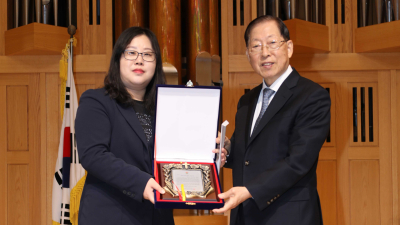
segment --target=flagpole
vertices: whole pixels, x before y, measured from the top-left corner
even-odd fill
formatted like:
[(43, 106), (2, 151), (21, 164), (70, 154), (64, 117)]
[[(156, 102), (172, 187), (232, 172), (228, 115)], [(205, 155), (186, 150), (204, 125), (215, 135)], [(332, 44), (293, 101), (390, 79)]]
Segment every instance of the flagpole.
[(76, 32), (76, 27), (73, 25), (69, 25), (68, 28), (68, 32), (70, 35), (70, 41), (71, 57), (70, 55), (71, 59), (71, 65), (72, 65), (71, 67), (73, 68), (73, 59), (72, 61), (73, 57), (73, 36)]

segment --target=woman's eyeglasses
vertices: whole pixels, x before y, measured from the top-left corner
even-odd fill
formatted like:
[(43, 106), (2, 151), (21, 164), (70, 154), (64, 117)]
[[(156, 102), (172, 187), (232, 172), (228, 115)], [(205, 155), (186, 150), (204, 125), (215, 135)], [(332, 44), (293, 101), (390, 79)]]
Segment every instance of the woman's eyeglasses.
[(140, 53), (136, 51), (132, 50), (125, 50), (124, 53), (124, 58), (128, 60), (135, 60), (141, 55), (143, 60), (149, 62), (153, 62), (156, 58), (156, 54), (153, 52), (146, 52)]

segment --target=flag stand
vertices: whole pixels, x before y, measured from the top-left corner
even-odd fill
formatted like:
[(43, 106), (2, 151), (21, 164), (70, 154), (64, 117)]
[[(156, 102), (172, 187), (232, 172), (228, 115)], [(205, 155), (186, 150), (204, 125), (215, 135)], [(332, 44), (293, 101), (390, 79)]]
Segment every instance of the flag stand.
[(86, 172), (80, 163), (75, 136), (75, 119), (78, 106), (78, 101), (72, 66), (73, 47), (76, 40), (73, 36), (76, 32), (75, 26), (70, 25), (67, 30), (71, 37), (67, 42), (64, 50), (62, 50), (60, 64), (61, 93), (60, 94), (60, 109), (63, 120), (58, 150), (58, 154), (53, 182), (52, 201), (52, 225), (63, 225), (70, 224), (77, 225), (79, 211), (80, 201), (86, 177)]

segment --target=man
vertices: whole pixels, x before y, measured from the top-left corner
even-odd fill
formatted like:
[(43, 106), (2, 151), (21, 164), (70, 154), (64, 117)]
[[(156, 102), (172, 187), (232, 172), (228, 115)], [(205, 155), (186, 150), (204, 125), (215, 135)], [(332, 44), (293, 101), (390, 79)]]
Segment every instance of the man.
[(233, 188), (218, 196), (223, 199), (229, 199), (223, 208), (214, 210), (217, 214), (231, 209), (231, 225), (237, 224), (256, 225), (307, 225), (322, 224), (322, 217), (317, 187), (316, 171), (319, 152), (328, 133), (330, 121), (330, 98), (328, 92), (316, 83), (300, 76), (296, 70), (289, 65), (289, 60), (293, 53), (293, 43), (290, 39), (289, 32), (284, 23), (278, 18), (270, 16), (262, 16), (252, 21), (245, 30), (246, 54), (251, 65), (255, 72), (263, 78), (263, 83), (242, 96), (238, 104), (235, 122), (235, 131), (230, 141), (225, 140), (229, 154), (225, 167), (232, 168), (233, 178)]

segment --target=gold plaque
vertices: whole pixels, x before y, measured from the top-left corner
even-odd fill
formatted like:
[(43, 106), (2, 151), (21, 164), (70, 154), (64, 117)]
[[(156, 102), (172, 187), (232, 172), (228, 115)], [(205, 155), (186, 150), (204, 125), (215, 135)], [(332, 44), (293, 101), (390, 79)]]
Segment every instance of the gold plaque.
[(186, 198), (205, 198), (214, 191), (214, 189), (211, 184), (210, 175), (210, 168), (208, 165), (196, 164), (190, 164), (186, 163), (182, 164), (176, 163), (170, 163), (162, 166), (164, 174), (165, 180), (165, 185), (163, 188), (174, 197), (178, 197), (180, 192), (179, 188), (183, 183), (185, 191)]

